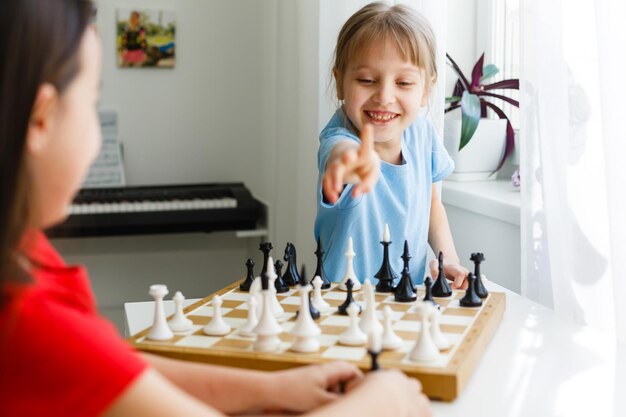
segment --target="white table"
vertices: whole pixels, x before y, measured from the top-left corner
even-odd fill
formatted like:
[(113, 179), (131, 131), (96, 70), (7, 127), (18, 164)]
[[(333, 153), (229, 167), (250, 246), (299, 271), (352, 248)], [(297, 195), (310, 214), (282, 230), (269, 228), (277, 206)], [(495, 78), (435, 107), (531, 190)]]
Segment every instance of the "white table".
[[(626, 347), (617, 345), (607, 336), (589, 328), (571, 323), (556, 316), (552, 311), (488, 281), (489, 290), (507, 293), (507, 302), (503, 320), (467, 386), (458, 399), (452, 403), (433, 402), (434, 416), (483, 417), (519, 417), (582, 416), (586, 417), (609, 416), (626, 416)], [(135, 334), (151, 325), (154, 302), (125, 303), (129, 335)], [(171, 315), (174, 311), (173, 302), (165, 301), (166, 313)], [(185, 300), (187, 305), (198, 300)]]

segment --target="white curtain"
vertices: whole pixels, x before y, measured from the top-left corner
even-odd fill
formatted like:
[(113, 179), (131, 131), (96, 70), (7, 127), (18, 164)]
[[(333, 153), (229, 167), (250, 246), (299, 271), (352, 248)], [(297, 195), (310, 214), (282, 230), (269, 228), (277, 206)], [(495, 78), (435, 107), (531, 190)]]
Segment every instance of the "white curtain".
[(626, 119), (626, 33), (623, 28), (626, 17), (626, 2), (622, 0), (522, 0), (521, 110), (522, 240), (522, 292), (530, 298), (552, 308), (559, 314), (615, 335), (622, 342), (626, 342), (626, 185), (626, 130), (622, 122)]

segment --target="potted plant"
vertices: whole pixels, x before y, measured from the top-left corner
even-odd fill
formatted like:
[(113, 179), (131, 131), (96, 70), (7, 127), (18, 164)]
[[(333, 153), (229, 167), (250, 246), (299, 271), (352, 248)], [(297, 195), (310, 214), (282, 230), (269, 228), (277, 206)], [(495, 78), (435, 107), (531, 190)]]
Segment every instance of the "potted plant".
[[(484, 82), (499, 72), (498, 68), (492, 64), (484, 66), (484, 52), (474, 66), (469, 80), (452, 58), (446, 54), (449, 63), (458, 76), (452, 95), (446, 98), (447, 107), (444, 113), (448, 113), (458, 108), (462, 109), (460, 120), (446, 115), (444, 131), (444, 143), (456, 165), (455, 172), (450, 179), (465, 180), (473, 180), (495, 178), (495, 173), (500, 170), (514, 149), (514, 132), (509, 119), (499, 106), (489, 100), (496, 99), (504, 101), (519, 108), (519, 102), (512, 98), (492, 92), (494, 90), (519, 89), (519, 79), (508, 79), (488, 84)], [(488, 107), (497, 115), (499, 119), (487, 119)]]

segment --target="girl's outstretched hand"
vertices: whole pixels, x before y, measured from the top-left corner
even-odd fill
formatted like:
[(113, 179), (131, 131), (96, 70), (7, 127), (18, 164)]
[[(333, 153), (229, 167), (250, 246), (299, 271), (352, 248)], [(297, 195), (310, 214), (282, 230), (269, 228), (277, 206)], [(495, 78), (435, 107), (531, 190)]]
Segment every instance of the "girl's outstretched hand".
[(345, 184), (350, 183), (356, 184), (353, 188), (351, 195), (355, 198), (362, 194), (370, 191), (376, 183), (380, 174), (380, 158), (374, 148), (373, 131), (373, 127), (368, 124), (364, 124), (360, 134), (361, 146), (345, 146), (341, 152), (330, 161), (328, 163), (322, 181), (322, 190), (326, 200), (332, 204), (337, 201), (342, 191)]

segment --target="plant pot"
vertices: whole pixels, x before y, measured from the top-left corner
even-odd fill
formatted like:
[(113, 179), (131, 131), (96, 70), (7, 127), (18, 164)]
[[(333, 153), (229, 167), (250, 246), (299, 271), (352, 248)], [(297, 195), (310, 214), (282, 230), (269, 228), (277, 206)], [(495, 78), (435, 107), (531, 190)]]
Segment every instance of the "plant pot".
[(454, 181), (470, 181), (495, 180), (497, 175), (495, 171), (505, 150), (506, 140), (506, 119), (481, 119), (473, 136), (467, 145), (459, 152), (461, 125), (460, 110), (459, 116), (455, 117), (447, 113), (444, 122), (444, 146), (455, 163), (455, 171), (446, 179)]

